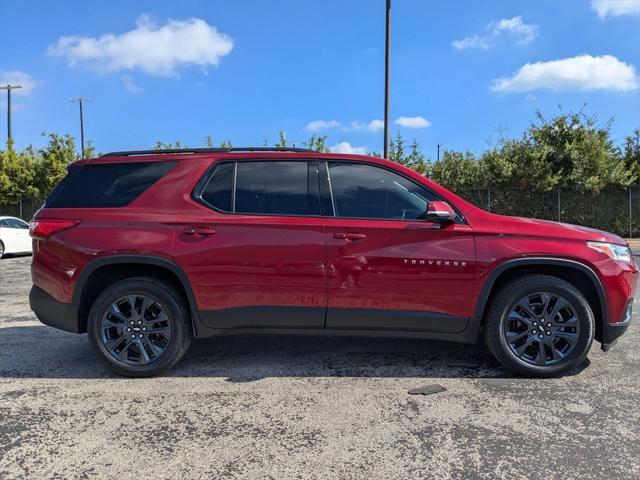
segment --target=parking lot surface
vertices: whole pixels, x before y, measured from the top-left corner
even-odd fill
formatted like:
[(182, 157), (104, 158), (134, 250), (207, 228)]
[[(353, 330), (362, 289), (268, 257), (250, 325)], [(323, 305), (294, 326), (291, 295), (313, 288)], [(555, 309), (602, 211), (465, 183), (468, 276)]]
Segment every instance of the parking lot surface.
[[(539, 380), (516, 378), (501, 368), (482, 347), (409, 339), (288, 337), (224, 337), (196, 342), (180, 364), (160, 378), (132, 380), (117, 377), (100, 366), (89, 349), (86, 336), (64, 333), (40, 324), (28, 307), (30, 257), (0, 259), (0, 478), (128, 478), (207, 479), (252, 478), (392, 479), (409, 478), (640, 478), (640, 363), (638, 307), (629, 331), (611, 351), (605, 354), (596, 342), (581, 370), (559, 379)], [(428, 396), (407, 395), (408, 390), (436, 382), (448, 390)]]

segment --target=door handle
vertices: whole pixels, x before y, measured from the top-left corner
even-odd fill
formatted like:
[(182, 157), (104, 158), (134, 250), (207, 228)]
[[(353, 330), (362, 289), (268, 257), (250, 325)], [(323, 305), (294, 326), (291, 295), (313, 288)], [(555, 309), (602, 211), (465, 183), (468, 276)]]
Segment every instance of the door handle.
[(216, 229), (209, 225), (199, 225), (197, 226), (189, 226), (184, 228), (183, 232), (188, 235), (208, 236), (216, 233)]
[(362, 240), (366, 238), (366, 234), (358, 233), (335, 233), (333, 238), (351, 241), (357, 241)]

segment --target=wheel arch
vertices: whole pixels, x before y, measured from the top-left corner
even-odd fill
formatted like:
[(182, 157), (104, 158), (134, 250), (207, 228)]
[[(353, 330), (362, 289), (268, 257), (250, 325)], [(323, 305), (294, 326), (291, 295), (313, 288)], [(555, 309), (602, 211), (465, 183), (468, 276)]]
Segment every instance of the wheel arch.
[(599, 278), (593, 269), (583, 263), (573, 260), (549, 257), (528, 257), (508, 260), (494, 268), (488, 275), (481, 287), (475, 311), (475, 316), (480, 326), (484, 321), (488, 307), (493, 297), (502, 286), (511, 279), (528, 274), (545, 274), (559, 278), (569, 282), (581, 291), (587, 299), (594, 314), (596, 322), (596, 329), (595, 336), (596, 340), (601, 341), (603, 328), (603, 323), (607, 321), (608, 311), (607, 302), (604, 288)]
[(199, 318), (196, 300), (186, 273), (175, 263), (165, 258), (147, 255), (110, 255), (93, 260), (84, 267), (80, 273), (73, 292), (73, 303), (79, 305), (78, 322), (80, 332), (86, 332), (88, 315), (91, 306), (105, 284), (129, 278), (141, 276), (148, 276), (162, 280), (174, 287), (185, 299), (190, 310), (192, 327), (195, 331)]

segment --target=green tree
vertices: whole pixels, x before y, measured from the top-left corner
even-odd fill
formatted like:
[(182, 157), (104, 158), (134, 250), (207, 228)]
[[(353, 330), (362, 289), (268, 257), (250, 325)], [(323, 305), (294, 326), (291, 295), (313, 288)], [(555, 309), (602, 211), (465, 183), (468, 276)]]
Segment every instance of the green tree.
[(388, 154), (388, 159), (401, 164), (406, 165), (408, 162), (407, 156), (405, 150), (405, 141), (399, 131), (398, 133), (397, 131), (395, 139), (392, 138), (389, 143)]
[(100, 155), (96, 153), (95, 145), (94, 147), (92, 140), (88, 140), (83, 153), (83, 158), (87, 158), (87, 159), (91, 158), (95, 158), (95, 157)]
[(633, 177), (633, 182), (636, 184), (640, 184), (640, 128), (634, 130), (633, 134), (625, 138), (625, 143), (623, 147), (623, 159), (626, 169), (630, 172)]
[(16, 152), (11, 141), (9, 141), (6, 150), (0, 152), (0, 204), (14, 204), (26, 199), (37, 197), (39, 193), (36, 183), (36, 164), (33, 149), (29, 149), (24, 152)]
[(156, 141), (155, 145), (153, 147), (154, 150), (181, 149), (185, 149), (189, 147), (184, 143), (179, 140), (177, 140), (173, 143), (167, 143), (160, 141)]
[(424, 155), (421, 151), (418, 142), (414, 139), (407, 152), (405, 140), (398, 131), (394, 140), (392, 138), (389, 144), (388, 157), (391, 160), (413, 169), (423, 175), (428, 173), (429, 167)]
[(522, 140), (529, 149), (529, 160), (535, 164), (545, 166), (552, 181), (562, 188), (583, 188), (589, 191), (598, 191), (607, 187), (625, 187), (633, 183), (633, 176), (626, 166), (610, 137), (610, 122), (598, 127), (595, 116), (588, 117), (581, 112), (575, 113), (560, 114), (547, 121), (539, 112), (535, 112), (538, 122), (531, 125), (524, 135)]
[(329, 152), (330, 150), (326, 145), (327, 137), (326, 135), (322, 136), (316, 136), (314, 133), (305, 143), (304, 141), (305, 148), (318, 152), (325, 153)]
[(36, 167), (35, 187), (39, 190), (40, 196), (47, 195), (67, 173), (67, 166), (78, 158), (73, 138), (69, 135), (59, 135), (55, 133), (43, 133), (42, 136), (48, 136), (48, 141), (47, 145), (39, 150), (36, 158), (35, 152), (31, 149), (27, 156), (34, 159)]
[(445, 187), (457, 191), (478, 187), (481, 183), (481, 171), (479, 162), (471, 152), (459, 152), (444, 150), (441, 160), (433, 162), (430, 166), (428, 173), (431, 179)]
[(280, 131), (279, 134), (279, 139), (277, 143), (275, 145), (276, 148), (286, 148), (287, 146), (286, 132), (284, 131)]

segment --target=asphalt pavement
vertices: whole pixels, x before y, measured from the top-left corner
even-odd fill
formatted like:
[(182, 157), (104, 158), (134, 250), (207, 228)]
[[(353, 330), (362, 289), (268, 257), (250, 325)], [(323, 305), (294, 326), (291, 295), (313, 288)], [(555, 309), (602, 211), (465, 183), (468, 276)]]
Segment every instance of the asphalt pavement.
[[(100, 366), (89, 349), (86, 336), (61, 332), (40, 324), (28, 307), (30, 257), (0, 259), (0, 479), (73, 479), (88, 478), (185, 479), (274, 478), (360, 479), (489, 478), (530, 479), (557, 478), (640, 479), (640, 321), (637, 307), (629, 331), (612, 350), (605, 354), (595, 342), (586, 362), (572, 374), (551, 380), (517, 379), (499, 365), (482, 347), (413, 339), (287, 337), (223, 337), (196, 342), (183, 361), (163, 377), (137, 380), (119, 378)], [(409, 395), (407, 391), (433, 384), (441, 385), (447, 390), (429, 395)]]

